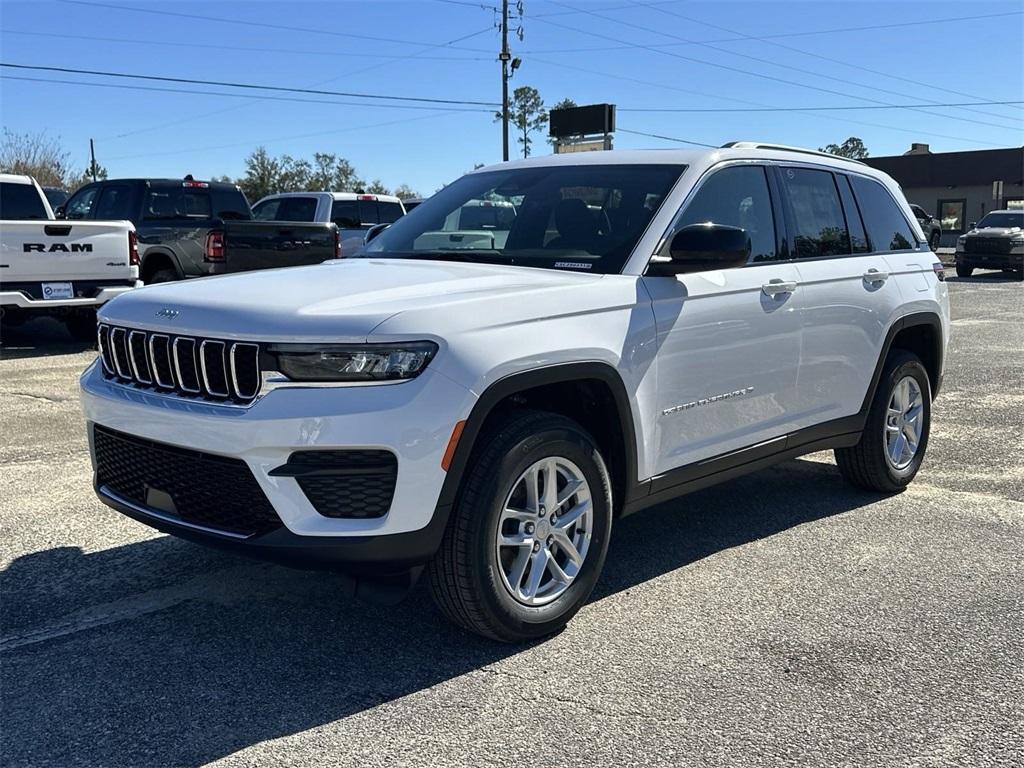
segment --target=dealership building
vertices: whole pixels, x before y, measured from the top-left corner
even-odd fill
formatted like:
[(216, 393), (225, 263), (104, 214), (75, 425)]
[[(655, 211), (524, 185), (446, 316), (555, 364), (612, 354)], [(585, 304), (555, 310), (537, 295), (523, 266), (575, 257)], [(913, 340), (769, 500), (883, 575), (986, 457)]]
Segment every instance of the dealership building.
[(941, 153), (932, 153), (927, 144), (914, 143), (906, 154), (895, 156), (865, 158), (865, 163), (889, 174), (900, 184), (908, 200), (940, 219), (942, 230), (941, 246), (954, 247), (956, 237), (969, 229), (971, 223), (980, 220), (987, 212), (1004, 208), (1024, 209), (1024, 147), (1014, 148)]

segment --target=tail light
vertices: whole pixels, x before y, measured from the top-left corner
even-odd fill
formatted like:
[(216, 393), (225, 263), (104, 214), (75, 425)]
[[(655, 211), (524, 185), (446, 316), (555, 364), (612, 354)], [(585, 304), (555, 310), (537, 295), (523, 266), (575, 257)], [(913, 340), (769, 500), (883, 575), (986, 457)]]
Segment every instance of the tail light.
[(343, 257), (341, 237), (340, 231), (336, 228), (334, 232), (335, 244), (335, 258), (339, 259)]
[(945, 281), (945, 268), (943, 264), (938, 262), (934, 262), (932, 268), (939, 281)]
[(223, 231), (217, 230), (209, 232), (206, 239), (204, 259), (209, 262), (222, 262), (225, 258), (225, 235)]
[(129, 230), (128, 234), (129, 256), (129, 264), (132, 266), (139, 266), (140, 262), (139, 255), (137, 238), (137, 234), (135, 230)]

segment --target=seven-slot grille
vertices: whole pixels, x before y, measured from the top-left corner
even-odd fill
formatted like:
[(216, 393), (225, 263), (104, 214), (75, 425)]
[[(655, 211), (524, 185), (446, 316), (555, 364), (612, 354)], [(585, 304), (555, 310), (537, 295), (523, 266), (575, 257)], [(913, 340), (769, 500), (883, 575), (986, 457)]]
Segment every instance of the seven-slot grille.
[(1009, 238), (984, 237), (968, 237), (965, 243), (965, 252), (972, 253), (1009, 254), (1013, 245)]
[(188, 397), (243, 404), (253, 402), (260, 390), (259, 348), (257, 344), (244, 342), (231, 342), (139, 330), (101, 324), (98, 330), (98, 345), (104, 373), (107, 378), (145, 389)]

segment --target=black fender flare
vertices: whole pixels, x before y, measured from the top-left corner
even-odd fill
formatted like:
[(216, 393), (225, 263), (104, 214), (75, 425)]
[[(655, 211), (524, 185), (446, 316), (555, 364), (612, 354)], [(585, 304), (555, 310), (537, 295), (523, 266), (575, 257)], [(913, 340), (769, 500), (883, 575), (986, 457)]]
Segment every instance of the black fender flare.
[(896, 336), (905, 329), (918, 326), (931, 326), (938, 344), (934, 350), (937, 372), (936, 379), (932, 382), (932, 398), (938, 394), (941, 384), (941, 372), (943, 368), (943, 358), (944, 350), (941, 318), (936, 312), (916, 312), (897, 318), (888, 330), (867, 391), (860, 410), (857, 415), (861, 421), (862, 427), (876, 393), (884, 368), (885, 362), (889, 356)]
[(177, 255), (172, 249), (156, 246), (157, 247), (147, 248), (141, 256), (140, 263), (140, 276), (145, 273), (145, 266), (147, 261), (154, 257), (166, 258), (171, 264), (179, 280), (184, 279), (185, 275), (179, 259)]
[(447, 516), (456, 500), (463, 476), (484, 424), (499, 403), (514, 394), (539, 386), (582, 380), (597, 380), (607, 385), (613, 396), (623, 437), (626, 484), (625, 501), (638, 492), (637, 471), (637, 444), (635, 427), (627, 389), (617, 370), (609, 364), (597, 361), (565, 363), (511, 374), (492, 383), (479, 397), (466, 421), (443, 483), (436, 510)]

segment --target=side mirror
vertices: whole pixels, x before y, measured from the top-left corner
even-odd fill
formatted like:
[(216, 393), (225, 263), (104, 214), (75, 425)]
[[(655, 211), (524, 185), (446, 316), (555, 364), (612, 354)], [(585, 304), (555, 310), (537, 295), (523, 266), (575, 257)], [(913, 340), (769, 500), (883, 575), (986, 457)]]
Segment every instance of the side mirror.
[(686, 226), (675, 234), (670, 245), (669, 258), (655, 257), (648, 266), (648, 275), (665, 276), (702, 271), (727, 269), (743, 266), (747, 263), (751, 250), (750, 238), (744, 229), (720, 224), (706, 223)]
[(62, 205), (57, 207), (54, 211), (54, 215), (56, 219), (66, 219), (66, 211), (65, 206)]
[(976, 228), (977, 222), (973, 221), (969, 223), (968, 230), (972, 230)]
[(367, 231), (364, 237), (364, 245), (369, 243), (378, 236), (391, 225), (385, 223), (383, 224), (377, 224), (370, 227)]

